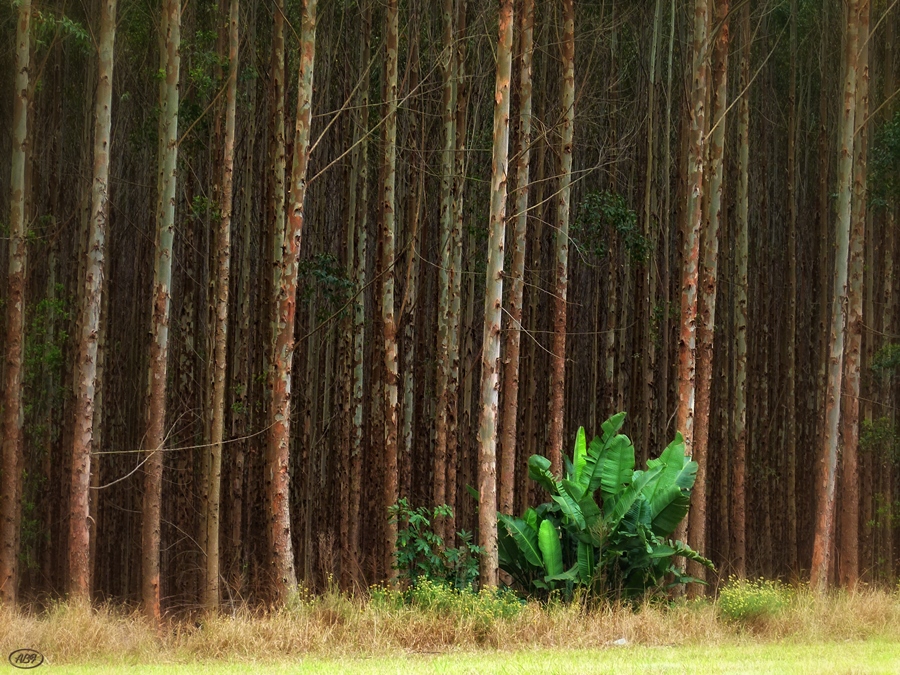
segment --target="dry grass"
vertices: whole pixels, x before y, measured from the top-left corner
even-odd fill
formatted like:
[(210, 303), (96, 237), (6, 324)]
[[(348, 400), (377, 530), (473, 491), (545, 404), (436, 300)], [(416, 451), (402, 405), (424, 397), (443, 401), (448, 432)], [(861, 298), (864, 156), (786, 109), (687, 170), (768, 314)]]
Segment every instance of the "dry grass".
[(900, 596), (877, 590), (842, 592), (820, 599), (802, 588), (793, 593), (788, 607), (778, 615), (742, 623), (724, 620), (712, 601), (680, 602), (670, 605), (648, 605), (636, 612), (626, 607), (605, 607), (587, 610), (578, 605), (525, 605), (513, 615), (500, 616), (493, 612), (402, 606), (347, 598), (336, 593), (298, 600), (291, 609), (265, 614), (242, 611), (232, 615), (207, 616), (199, 621), (172, 621), (158, 637), (138, 613), (105, 607), (93, 608), (59, 603), (41, 611), (12, 612), (0, 609), (0, 654), (27, 646), (41, 651), (52, 663), (99, 663), (116, 664), (187, 663), (217, 660), (275, 662), (303, 656), (336, 659), (355, 657), (445, 653), (476, 650), (575, 649), (604, 647), (623, 637), (634, 646), (692, 646), (780, 642), (815, 643), (873, 639), (900, 641)]

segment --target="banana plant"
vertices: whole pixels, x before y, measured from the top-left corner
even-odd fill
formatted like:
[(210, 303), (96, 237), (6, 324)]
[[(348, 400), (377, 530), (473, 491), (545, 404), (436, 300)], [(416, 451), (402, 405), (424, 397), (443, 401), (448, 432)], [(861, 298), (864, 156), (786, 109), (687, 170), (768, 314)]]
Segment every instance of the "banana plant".
[(559, 588), (570, 593), (577, 587), (586, 587), (593, 593), (613, 594), (619, 597), (637, 597), (660, 587), (666, 575), (672, 574), (676, 584), (695, 580), (680, 574), (674, 564), (675, 557), (690, 558), (712, 568), (712, 563), (682, 542), (670, 538), (687, 513), (698, 465), (684, 457), (684, 442), (680, 434), (643, 470), (635, 470), (635, 448), (628, 437), (620, 433), (626, 417), (623, 411), (603, 422), (601, 435), (588, 442), (583, 428), (578, 430), (572, 459), (565, 457), (564, 478), (553, 476), (549, 459), (536, 454), (529, 459), (529, 476), (549, 494), (551, 500), (535, 508), (528, 508), (521, 518), (500, 514), (499, 564), (525, 591), (542, 594)]

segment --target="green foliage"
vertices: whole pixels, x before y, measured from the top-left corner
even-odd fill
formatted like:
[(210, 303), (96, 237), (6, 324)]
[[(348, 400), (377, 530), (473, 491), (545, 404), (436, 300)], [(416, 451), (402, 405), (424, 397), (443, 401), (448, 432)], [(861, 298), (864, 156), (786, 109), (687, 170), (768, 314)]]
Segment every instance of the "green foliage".
[(651, 242), (641, 234), (636, 212), (630, 208), (623, 195), (607, 191), (594, 191), (587, 194), (578, 209), (577, 215), (572, 227), (573, 235), (577, 236), (579, 248), (601, 259), (608, 255), (611, 241), (615, 235), (619, 236), (629, 257), (634, 262), (642, 263), (647, 261), (652, 249)]
[(550, 471), (550, 460), (536, 454), (529, 459), (529, 476), (549, 493), (551, 501), (526, 510), (521, 518), (501, 514), (498, 542), (500, 566), (527, 593), (547, 597), (555, 590), (570, 598), (576, 589), (586, 589), (589, 594), (634, 599), (660, 588), (665, 577), (671, 574), (676, 584), (694, 580), (681, 575), (673, 563), (676, 557), (690, 558), (712, 568), (712, 564), (684, 543), (669, 539), (688, 511), (690, 493), (696, 476), (697, 464), (684, 457), (684, 443), (679, 433), (658, 459), (648, 461), (647, 470), (635, 470), (635, 448), (628, 437), (619, 433), (626, 415), (621, 412), (602, 424), (602, 435), (587, 443), (583, 427), (578, 432), (572, 461), (565, 457), (565, 477), (558, 481)]
[(399, 524), (394, 568), (398, 570), (401, 577), (413, 588), (427, 581), (446, 585), (456, 590), (472, 588), (478, 576), (478, 556), (484, 551), (472, 542), (472, 534), (464, 531), (457, 533), (462, 545), (457, 548), (446, 547), (443, 538), (433, 531), (433, 521), (438, 518), (452, 518), (453, 512), (448, 505), (437, 506), (433, 510), (426, 507), (412, 508), (404, 497), (388, 509), (391, 521)]
[(91, 42), (89, 34), (83, 25), (64, 15), (57, 16), (50, 12), (38, 10), (33, 12), (32, 31), (35, 49), (46, 49), (57, 39), (69, 41), (75, 45), (81, 52), (87, 53), (91, 48)]
[(892, 118), (881, 125), (877, 130), (868, 152), (868, 166), (869, 170), (868, 183), (871, 205), (878, 207), (886, 207), (896, 204), (900, 193), (900, 111), (897, 111)]
[(728, 582), (720, 592), (717, 603), (719, 611), (728, 620), (743, 622), (772, 618), (788, 607), (791, 601), (792, 593), (791, 589), (777, 581), (771, 581), (761, 578), (757, 580), (740, 580), (731, 575)]
[(900, 365), (900, 344), (893, 343), (889, 343), (880, 348), (873, 356), (871, 367), (876, 373), (885, 374), (892, 374)]
[(416, 585), (403, 590), (390, 589), (383, 586), (374, 586), (369, 589), (370, 597), (370, 605), (376, 608), (394, 612), (412, 609), (434, 614), (444, 620), (448, 619), (473, 624), (484, 631), (497, 621), (515, 618), (526, 604), (509, 589), (483, 589), (477, 592), (471, 588), (454, 588), (444, 583), (423, 579)]
[(879, 458), (896, 464), (900, 458), (900, 436), (892, 420), (888, 417), (882, 417), (870, 420), (862, 420), (860, 432), (859, 445), (860, 451), (872, 453)]
[(327, 253), (320, 253), (299, 262), (298, 278), (300, 289), (300, 297), (307, 301), (317, 295), (321, 301), (318, 305), (317, 319), (323, 321), (346, 304), (354, 287), (353, 283), (348, 277), (346, 272), (334, 255)]

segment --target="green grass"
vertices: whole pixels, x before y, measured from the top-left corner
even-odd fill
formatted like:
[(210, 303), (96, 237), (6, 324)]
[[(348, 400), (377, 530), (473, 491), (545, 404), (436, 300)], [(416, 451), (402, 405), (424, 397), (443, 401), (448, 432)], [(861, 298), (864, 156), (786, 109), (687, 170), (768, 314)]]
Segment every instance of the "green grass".
[(51, 666), (52, 672), (76, 675), (96, 675), (118, 673), (131, 673), (143, 675), (200, 675), (250, 673), (285, 675), (316, 673), (345, 673), (355, 675), (376, 675), (400, 673), (431, 674), (460, 673), (509, 675), (559, 673), (567, 675), (611, 673), (620, 674), (672, 673), (845, 674), (900, 673), (900, 642), (866, 641), (815, 644), (740, 644), (715, 647), (708, 646), (654, 647), (611, 647), (589, 650), (544, 650), (505, 652), (463, 652), (440, 655), (407, 654), (391, 658), (325, 660), (312, 658), (299, 658), (291, 662), (245, 663), (205, 662), (175, 665), (107, 666)]

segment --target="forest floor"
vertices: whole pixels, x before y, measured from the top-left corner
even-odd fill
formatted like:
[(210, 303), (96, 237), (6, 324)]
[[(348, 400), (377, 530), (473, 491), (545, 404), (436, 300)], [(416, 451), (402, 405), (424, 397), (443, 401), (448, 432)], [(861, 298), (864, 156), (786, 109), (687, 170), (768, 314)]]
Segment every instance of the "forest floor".
[(508, 601), (439, 600), (433, 606), (401, 606), (382, 596), (365, 601), (332, 594), (302, 599), (286, 610), (264, 614), (244, 610), (228, 614), (170, 620), (161, 634), (156, 633), (137, 612), (108, 607), (90, 608), (61, 604), (16, 613), (0, 609), (0, 673), (16, 671), (5, 660), (15, 649), (37, 650), (53, 672), (86, 675), (123, 672), (168, 675), (196, 675), (210, 673), (352, 673), (356, 675), (391, 673), (647, 673), (900, 673), (900, 595), (867, 589), (820, 598), (804, 590), (791, 591), (787, 603), (740, 619), (726, 617), (721, 599), (646, 605), (639, 609), (603, 606), (591, 609), (559, 603), (514, 605)]

